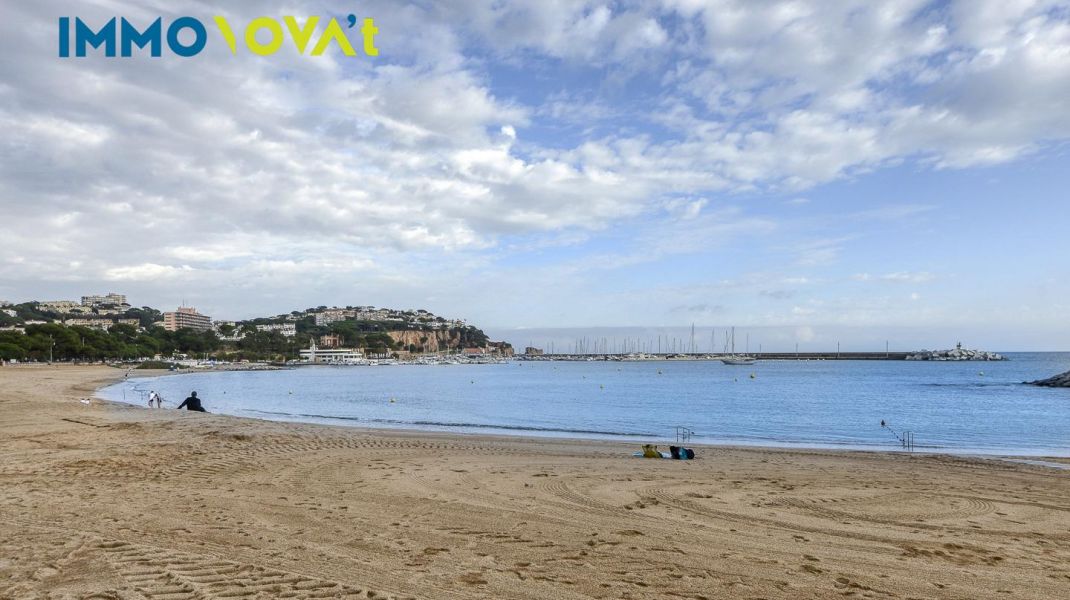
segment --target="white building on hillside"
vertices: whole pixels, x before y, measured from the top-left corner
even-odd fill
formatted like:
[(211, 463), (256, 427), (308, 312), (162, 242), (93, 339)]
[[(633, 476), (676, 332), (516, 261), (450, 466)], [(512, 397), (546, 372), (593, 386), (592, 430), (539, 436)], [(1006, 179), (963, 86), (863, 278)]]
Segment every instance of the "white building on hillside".
[(281, 324), (256, 325), (257, 331), (274, 332), (278, 332), (287, 337), (296, 337), (296, 324), (292, 323), (285, 323)]
[(82, 305), (74, 301), (62, 300), (56, 300), (54, 301), (43, 301), (38, 303), (39, 308), (60, 313), (82, 312)]
[(314, 314), (315, 325), (320, 326), (324, 326), (333, 323), (343, 321), (354, 316), (355, 312), (351, 310), (332, 308)]
[(87, 307), (95, 307), (101, 305), (114, 305), (118, 306), (127, 305), (127, 297), (123, 294), (110, 293), (103, 295), (89, 295), (81, 297), (81, 305)]

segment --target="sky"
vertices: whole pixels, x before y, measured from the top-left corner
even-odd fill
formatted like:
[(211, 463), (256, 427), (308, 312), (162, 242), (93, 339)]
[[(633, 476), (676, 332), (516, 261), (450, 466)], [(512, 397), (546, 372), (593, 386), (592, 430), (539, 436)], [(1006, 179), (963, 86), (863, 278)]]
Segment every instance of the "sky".
[[(738, 326), (768, 348), (865, 349), (967, 346), (1001, 350), (1070, 350), (1070, 3), (1065, 0), (813, 0), (748, 0), (359, 2), (53, 1), (7, 3), (0, 38), (0, 300), (64, 299), (112, 291), (126, 293), (133, 304), (169, 309), (184, 303), (216, 318), (240, 319), (332, 304), (420, 308), (473, 323), (520, 346), (589, 335), (653, 337), (663, 332)], [(57, 19), (77, 16), (96, 28), (118, 16), (141, 26), (189, 15), (207, 24), (209, 42), (198, 56), (58, 57)], [(253, 55), (241, 42), (233, 54), (211, 20), (221, 14), (240, 32), (255, 17), (321, 16), (321, 24), (350, 15), (376, 20), (378, 57), (365, 55), (354, 28), (355, 57), (332, 46), (321, 56), (300, 55), (291, 38), (272, 56)]]

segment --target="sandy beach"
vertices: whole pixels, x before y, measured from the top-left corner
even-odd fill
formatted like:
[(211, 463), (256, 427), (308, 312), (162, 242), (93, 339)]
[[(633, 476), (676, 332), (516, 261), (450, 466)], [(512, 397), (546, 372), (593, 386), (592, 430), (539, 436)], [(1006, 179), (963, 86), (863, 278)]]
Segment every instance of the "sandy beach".
[(80, 401), (123, 373), (107, 367), (6, 366), (0, 373), (0, 598), (199, 598), (523, 598), (527, 599), (646, 598), (1070, 598), (1070, 472), (1024, 464), (958, 457), (737, 448), (699, 448), (695, 462), (635, 460), (631, 444), (375, 431), (262, 421)]

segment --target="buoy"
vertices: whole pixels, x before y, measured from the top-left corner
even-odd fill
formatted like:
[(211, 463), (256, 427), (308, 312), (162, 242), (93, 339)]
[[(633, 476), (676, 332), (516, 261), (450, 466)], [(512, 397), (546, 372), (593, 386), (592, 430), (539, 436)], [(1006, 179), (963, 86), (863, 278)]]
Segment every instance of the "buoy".
[(752, 379), (755, 379), (756, 377), (754, 373), (751, 373), (749, 377)]
[(985, 372), (981, 371), (979, 372), (979, 376), (983, 377)]

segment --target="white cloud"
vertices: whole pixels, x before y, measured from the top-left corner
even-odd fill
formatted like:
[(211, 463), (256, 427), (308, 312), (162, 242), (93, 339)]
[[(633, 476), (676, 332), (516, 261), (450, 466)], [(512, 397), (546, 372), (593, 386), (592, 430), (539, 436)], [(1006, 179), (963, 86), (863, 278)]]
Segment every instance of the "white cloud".
[[(796, 191), (911, 160), (926, 168), (967, 168), (1016, 160), (1070, 138), (1070, 23), (1059, 1), (954, 1), (943, 11), (922, 0), (773, 1), (727, 0), (605, 3), (585, 0), (406, 5), (375, 0), (359, 7), (380, 22), (380, 58), (301, 57), (290, 51), (266, 59), (212, 47), (196, 59), (56, 59), (54, 15), (72, 10), (58, 2), (13, 3), (0, 27), (12, 50), (0, 65), (0, 211), (0, 276), (9, 281), (152, 281), (169, 290), (269, 282), (283, 291), (298, 271), (331, 290), (331, 277), (431, 282), (435, 273), (469, 273), (487, 266), (496, 254), (575, 246), (623, 223), (637, 228), (635, 249), (568, 256), (543, 271), (557, 275), (631, 267), (785, 229), (776, 217), (723, 207), (723, 200), (739, 192), (788, 191), (792, 206), (810, 202)], [(816, 268), (839, 262), (846, 239), (815, 230), (783, 242), (801, 267)], [(140, 4), (119, 2), (81, 4), (77, 13), (90, 20), (124, 14), (139, 18), (207, 11), (198, 2)], [(271, 2), (225, 8), (234, 23), (262, 14), (346, 14), (347, 2)], [(889, 221), (914, 217), (934, 208), (916, 203), (873, 206), (862, 197), (844, 219)], [(928, 271), (875, 274), (873, 280), (920, 284), (934, 279)], [(779, 296), (779, 281), (753, 286)]]
[(188, 265), (177, 267), (152, 263), (144, 263), (142, 264), (109, 268), (104, 273), (103, 278), (108, 281), (153, 281), (163, 279), (172, 279), (181, 274), (193, 271)]
[(896, 272), (887, 274), (881, 277), (881, 280), (898, 283), (921, 283), (930, 282), (936, 278), (933, 274), (926, 272)]

